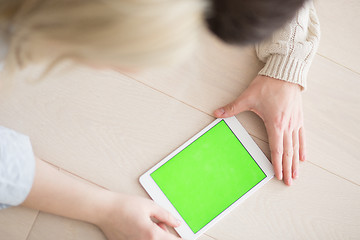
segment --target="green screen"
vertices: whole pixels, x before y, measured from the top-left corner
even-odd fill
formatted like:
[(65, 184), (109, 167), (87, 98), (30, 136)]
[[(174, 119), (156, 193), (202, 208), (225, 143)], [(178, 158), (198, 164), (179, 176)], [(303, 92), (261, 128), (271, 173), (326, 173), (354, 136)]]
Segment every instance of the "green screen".
[(264, 173), (224, 121), (224, 119), (171, 159), (150, 175), (195, 234), (197, 232), (267, 176)]

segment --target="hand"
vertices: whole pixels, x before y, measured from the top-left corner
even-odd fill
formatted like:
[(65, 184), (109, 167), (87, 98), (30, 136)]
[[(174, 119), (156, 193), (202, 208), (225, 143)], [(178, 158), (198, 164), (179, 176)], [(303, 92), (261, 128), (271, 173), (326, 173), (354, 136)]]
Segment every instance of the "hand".
[(157, 205), (153, 201), (137, 197), (119, 194), (110, 192), (109, 200), (104, 201), (104, 207), (98, 222), (94, 222), (102, 229), (108, 240), (178, 240), (180, 239), (167, 231), (167, 225), (171, 227), (176, 227), (181, 224), (168, 212)]
[(299, 166), (299, 159), (304, 162), (305, 158), (305, 141), (303, 121), (303, 116), (301, 92), (301, 88), (299, 85), (264, 76), (258, 75), (249, 86), (236, 100), (222, 108), (216, 110), (214, 113), (216, 117), (223, 118), (230, 117), (244, 111), (253, 111), (263, 119), (268, 135), (271, 154), (271, 160), (274, 167), (275, 175), (279, 180), (284, 179), (285, 184), (292, 185), (292, 179), (298, 178)]

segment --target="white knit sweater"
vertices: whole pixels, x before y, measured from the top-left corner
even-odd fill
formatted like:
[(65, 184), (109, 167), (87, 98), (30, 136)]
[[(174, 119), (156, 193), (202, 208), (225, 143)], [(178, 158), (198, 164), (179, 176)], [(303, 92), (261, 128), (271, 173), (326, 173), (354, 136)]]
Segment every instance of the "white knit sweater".
[(308, 71), (319, 44), (320, 36), (320, 27), (314, 6), (312, 1), (309, 1), (304, 7), (300, 9), (293, 20), (278, 31), (269, 39), (261, 43), (256, 45), (256, 50), (258, 57), (265, 65), (259, 74), (298, 84), (305, 88)]

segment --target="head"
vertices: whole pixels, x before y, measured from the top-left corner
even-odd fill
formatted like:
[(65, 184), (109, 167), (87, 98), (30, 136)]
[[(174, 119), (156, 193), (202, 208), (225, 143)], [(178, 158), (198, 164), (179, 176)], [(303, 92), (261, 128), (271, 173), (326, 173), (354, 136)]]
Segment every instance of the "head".
[(7, 33), (10, 48), (7, 55), (7, 67), (13, 72), (31, 63), (46, 61), (49, 69), (56, 64), (65, 59), (70, 59), (93, 66), (119, 67), (125, 69), (138, 69), (177, 62), (182, 59), (186, 58), (196, 45), (199, 30), (204, 27), (206, 18), (209, 27), (214, 33), (227, 42), (246, 43), (252, 43), (265, 38), (292, 17), (305, 0), (212, 0), (208, 12), (209, 1), (205, 0), (0, 0), (0, 30)]
[(281, 27), (295, 15), (297, 10), (307, 1), (305, 0), (213, 0), (213, 5), (212, 10), (207, 19), (208, 25), (211, 31), (221, 39), (229, 43), (245, 44), (258, 42), (270, 36), (273, 32)]
[(94, 66), (122, 67), (131, 69), (172, 63), (184, 58), (193, 50), (197, 40), (197, 35), (204, 24), (204, 16), (206, 5), (206, 0), (72, 0), (0, 0), (0, 27), (5, 25), (9, 38), (10, 47), (7, 57), (7, 65), (16, 70), (31, 63), (40, 62), (44, 60), (51, 66), (65, 59), (70, 59)]

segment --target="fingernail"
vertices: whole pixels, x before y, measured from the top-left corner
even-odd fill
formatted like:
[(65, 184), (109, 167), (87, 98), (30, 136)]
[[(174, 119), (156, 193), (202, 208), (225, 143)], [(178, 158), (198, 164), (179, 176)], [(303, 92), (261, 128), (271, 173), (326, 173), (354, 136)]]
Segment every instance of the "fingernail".
[(215, 115), (220, 116), (224, 114), (225, 112), (226, 111), (222, 108), (220, 108), (215, 111)]
[(296, 178), (294, 179), (298, 178), (298, 172), (297, 171), (293, 171), (293, 178)]
[(285, 182), (289, 187), (292, 183), (292, 180), (293, 179), (289, 178), (285, 180)]
[(181, 221), (178, 219), (176, 219), (176, 222), (178, 226), (181, 225)]

